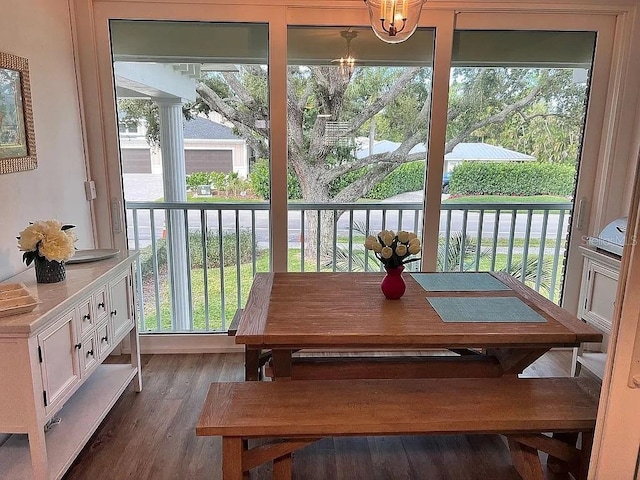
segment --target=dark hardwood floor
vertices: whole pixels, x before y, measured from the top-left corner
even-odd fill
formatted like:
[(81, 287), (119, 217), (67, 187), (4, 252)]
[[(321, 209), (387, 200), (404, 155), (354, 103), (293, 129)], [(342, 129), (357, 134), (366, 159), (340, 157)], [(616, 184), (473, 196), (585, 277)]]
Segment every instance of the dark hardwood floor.
[[(195, 437), (195, 426), (210, 383), (220, 381), (241, 381), (243, 377), (243, 357), (239, 354), (194, 354), (190, 355), (143, 355), (143, 391), (139, 394), (128, 388), (68, 471), (63, 480), (110, 479), (181, 479), (221, 479), (221, 443), (218, 437)], [(381, 480), (391, 479), (474, 480), (515, 480), (520, 478), (512, 466), (504, 438), (495, 435), (458, 436), (373, 437), (324, 439), (294, 454), (294, 480)], [(526, 376), (568, 376), (572, 352), (565, 350), (548, 353), (525, 372)], [(270, 472), (267, 466), (252, 471), (252, 479), (268, 479)], [(569, 477), (546, 472), (548, 480), (563, 480)]]

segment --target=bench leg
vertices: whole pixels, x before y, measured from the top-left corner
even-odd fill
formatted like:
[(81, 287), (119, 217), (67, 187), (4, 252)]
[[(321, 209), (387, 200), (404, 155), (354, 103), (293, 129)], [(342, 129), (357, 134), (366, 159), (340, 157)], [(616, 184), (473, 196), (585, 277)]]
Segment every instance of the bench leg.
[(245, 381), (259, 381), (259, 362), (260, 350), (258, 349), (249, 348), (245, 345)]
[(274, 459), (273, 464), (273, 474), (272, 476), (273, 480), (291, 480), (292, 476), (292, 456), (290, 453)]
[(587, 480), (592, 447), (593, 441), (593, 432), (582, 432), (582, 437), (580, 455), (580, 462), (579, 469), (576, 476), (577, 480)]
[[(549, 455), (547, 461), (547, 465), (549, 470), (555, 473), (568, 473), (571, 469), (571, 465), (567, 462), (553, 456)], [(570, 432), (568, 433), (553, 433), (552, 438), (567, 444), (575, 448), (577, 442), (578, 436), (578, 432)]]
[(222, 464), (223, 480), (243, 480), (242, 456), (243, 450), (243, 440), (239, 437), (222, 437)]
[(519, 474), (523, 480), (544, 480), (544, 477), (537, 449), (520, 443), (515, 440), (510, 436), (507, 436), (508, 443), (513, 464)]

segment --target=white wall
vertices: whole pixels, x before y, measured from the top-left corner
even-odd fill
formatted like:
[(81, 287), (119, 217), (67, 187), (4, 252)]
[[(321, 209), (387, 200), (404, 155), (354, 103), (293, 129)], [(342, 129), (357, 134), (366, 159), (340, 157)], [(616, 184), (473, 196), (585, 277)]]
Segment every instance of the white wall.
[(6, 53), (26, 57), (29, 61), (38, 165), (37, 170), (0, 175), (0, 281), (26, 268), (16, 245), (16, 235), (31, 221), (56, 218), (62, 222), (75, 224), (79, 248), (92, 248), (94, 243), (91, 223), (90, 206), (84, 195), (84, 183), (86, 176), (70, 27), (68, 0), (3, 0), (0, 18), (0, 50)]

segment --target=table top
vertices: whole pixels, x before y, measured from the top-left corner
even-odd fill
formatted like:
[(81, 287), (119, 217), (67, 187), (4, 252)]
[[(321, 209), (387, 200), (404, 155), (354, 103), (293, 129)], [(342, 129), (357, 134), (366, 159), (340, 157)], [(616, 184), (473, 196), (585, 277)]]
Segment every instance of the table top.
[[(409, 273), (402, 274), (406, 284), (406, 292), (400, 300), (387, 300), (379, 289), (384, 273), (260, 273), (256, 276), (236, 334), (236, 343), (254, 347), (291, 349), (300, 348), (426, 348), (545, 347), (576, 346), (583, 342), (597, 342), (603, 340), (600, 333), (568, 312), (507, 274), (496, 272), (490, 274), (507, 286), (505, 290), (477, 291), (426, 291)], [(517, 297), (544, 318), (545, 322), (444, 322), (426, 298), (435, 297)]]

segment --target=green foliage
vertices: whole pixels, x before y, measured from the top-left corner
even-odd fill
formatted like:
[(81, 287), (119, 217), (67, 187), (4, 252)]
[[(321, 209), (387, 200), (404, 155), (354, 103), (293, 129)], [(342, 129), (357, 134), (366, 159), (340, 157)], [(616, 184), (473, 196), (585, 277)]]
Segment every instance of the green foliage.
[(425, 161), (416, 161), (403, 164), (390, 173), (386, 178), (374, 186), (365, 198), (372, 199), (384, 199), (401, 193), (420, 190), (424, 189)]
[(226, 175), (222, 172), (211, 172), (209, 175), (209, 180), (211, 184), (212, 188), (218, 191), (222, 191), (225, 189), (225, 185)]
[(186, 181), (187, 187), (193, 190), (202, 185), (211, 185), (217, 192), (223, 192), (227, 195), (233, 196), (237, 196), (242, 192), (251, 189), (251, 185), (249, 181), (239, 177), (238, 172), (232, 172), (228, 174), (221, 172), (194, 172), (187, 177)]
[(187, 187), (193, 190), (202, 185), (210, 185), (210, 174), (205, 172), (195, 172), (187, 176), (186, 181)]
[(520, 196), (535, 195), (548, 195), (569, 196), (573, 194), (575, 173), (575, 166), (566, 164), (555, 164), (536, 162), (521, 163), (511, 162), (485, 162), (469, 161), (463, 163), (455, 168), (451, 176), (449, 188), (451, 194), (470, 195), (516, 195)]
[[(269, 164), (266, 159), (259, 159), (254, 165), (248, 179), (252, 190), (255, 194), (266, 200), (270, 199), (270, 177)], [(289, 171), (287, 181), (288, 195), (288, 199), (302, 199), (302, 194), (300, 184), (296, 175)]]
[[(575, 163), (578, 158), (578, 150), (585, 112), (586, 84), (573, 82), (571, 69), (484, 68), (471, 68), (466, 67), (452, 69), (449, 102), (449, 121), (447, 127), (447, 140), (463, 134), (466, 142), (483, 142), (530, 154), (545, 162), (556, 163)], [(498, 122), (486, 124), (469, 132), (469, 125), (474, 125), (479, 120), (495, 114), (523, 99), (534, 88), (540, 88), (535, 100), (515, 114), (510, 115)]]
[[(241, 230), (238, 238), (233, 232), (222, 233), (222, 265), (227, 266), (235, 266), (238, 262), (243, 263), (251, 262), (253, 255), (253, 245), (251, 233), (245, 230)], [(203, 258), (202, 239), (200, 231), (190, 231), (188, 240), (191, 268), (204, 268)], [(220, 255), (219, 238), (217, 232), (206, 231), (207, 268), (220, 268)], [(143, 280), (152, 279), (154, 274), (153, 265), (153, 254), (151, 245), (140, 250), (140, 262)], [(156, 241), (158, 270), (163, 271), (167, 265), (167, 240), (162, 238)], [(240, 248), (236, 249), (236, 237), (238, 239)], [(256, 248), (256, 255), (260, 254), (260, 250)]]
[[(250, 232), (246, 230), (241, 230), (237, 238), (234, 232), (223, 233), (222, 242), (223, 259), (222, 264), (225, 266), (234, 266), (238, 263), (246, 263), (251, 262), (253, 256), (252, 241), (252, 236)], [(204, 268), (202, 242), (201, 233), (197, 231), (189, 233), (189, 249), (191, 264), (191, 268)], [(220, 261), (219, 240), (218, 234), (207, 230), (206, 237), (207, 268), (219, 268), (221, 263)], [(239, 241), (239, 250), (236, 249), (236, 241)]]
[(254, 164), (251, 172), (249, 175), (249, 182), (254, 193), (266, 200), (270, 198), (270, 178), (269, 165), (268, 161), (264, 159), (260, 159)]
[[(382, 181), (375, 185), (365, 198), (370, 199), (384, 199), (397, 194), (410, 191), (423, 190), (425, 162), (421, 161), (405, 163), (396, 169)], [(253, 192), (265, 199), (269, 198), (269, 168), (267, 160), (259, 160), (254, 166), (249, 178)], [(367, 169), (363, 168), (357, 171), (348, 172), (332, 182), (329, 189), (332, 196), (336, 195), (350, 184), (361, 177)], [(288, 199), (301, 199), (302, 195), (300, 185), (297, 177), (289, 171), (288, 178)]]

